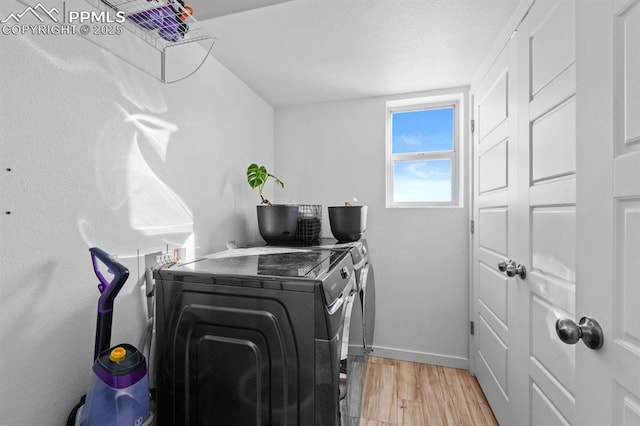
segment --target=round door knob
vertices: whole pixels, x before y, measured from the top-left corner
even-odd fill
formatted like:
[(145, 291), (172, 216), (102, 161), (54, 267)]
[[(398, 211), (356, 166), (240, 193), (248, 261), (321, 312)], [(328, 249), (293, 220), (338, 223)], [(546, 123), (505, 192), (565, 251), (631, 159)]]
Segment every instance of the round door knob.
[(497, 267), (498, 265), (498, 270), (502, 272), (505, 272), (508, 265), (507, 262), (503, 261), (499, 261)]
[(513, 277), (517, 275), (522, 279), (526, 279), (526, 269), (524, 265), (520, 264), (516, 266), (516, 262), (510, 262), (506, 267), (505, 273), (510, 277)]
[(581, 330), (575, 322), (570, 319), (566, 318), (561, 318), (556, 321), (556, 332), (558, 336), (564, 343), (569, 344), (574, 344), (578, 342), (582, 336)]
[(561, 318), (556, 321), (556, 332), (558, 336), (564, 343), (571, 344), (575, 344), (578, 340), (582, 339), (586, 346), (594, 350), (598, 350), (603, 346), (604, 338), (602, 330), (597, 321), (587, 317), (582, 317), (578, 324), (567, 318)]

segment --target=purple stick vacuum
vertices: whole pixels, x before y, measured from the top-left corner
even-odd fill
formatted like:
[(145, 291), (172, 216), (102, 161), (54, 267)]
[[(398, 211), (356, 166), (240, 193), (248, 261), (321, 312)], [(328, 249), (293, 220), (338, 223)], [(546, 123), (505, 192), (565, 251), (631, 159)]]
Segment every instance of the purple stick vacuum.
[[(147, 370), (145, 356), (135, 347), (125, 342), (110, 348), (114, 300), (130, 275), (127, 268), (113, 259), (109, 254), (98, 248), (90, 248), (94, 271), (99, 280), (98, 288), (100, 292), (98, 307), (93, 363), (91, 381), (88, 393), (72, 411), (69, 416), (67, 426), (135, 426), (146, 425), (152, 421), (152, 415), (149, 408), (149, 395)], [(114, 277), (110, 279), (105, 276), (104, 270)]]
[[(129, 272), (127, 268), (121, 264), (113, 260), (109, 254), (99, 248), (95, 247), (89, 250), (91, 254), (94, 271), (100, 282), (98, 286), (101, 295), (98, 301), (98, 308), (96, 334), (94, 353), (94, 360), (98, 358), (99, 354), (110, 347), (112, 324), (114, 300), (129, 276)], [(99, 262), (102, 262), (114, 276), (110, 282), (101, 272)]]

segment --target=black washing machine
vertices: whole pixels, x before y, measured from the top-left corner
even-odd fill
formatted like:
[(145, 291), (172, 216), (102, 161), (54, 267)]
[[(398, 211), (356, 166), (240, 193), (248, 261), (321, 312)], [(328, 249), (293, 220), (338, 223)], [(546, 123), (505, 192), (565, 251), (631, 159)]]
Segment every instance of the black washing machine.
[(340, 360), (347, 356), (343, 353), (343, 326), (358, 292), (354, 264), (349, 250), (318, 247), (302, 248), (255, 247), (225, 251), (192, 262), (154, 271), (156, 286), (156, 421), (161, 425), (340, 425)]
[[(347, 251), (351, 256), (356, 277), (356, 287), (358, 295), (353, 301), (356, 314), (352, 316), (350, 322), (345, 323), (345, 327), (351, 326), (350, 330), (352, 346), (349, 353), (355, 355), (367, 355), (373, 352), (373, 340), (375, 328), (375, 278), (373, 266), (370, 261), (368, 245), (366, 239), (352, 242), (340, 243), (332, 238), (323, 238), (313, 241), (292, 241), (275, 245), (281, 247), (290, 248), (303, 247)], [(267, 245), (262, 244), (255, 246), (273, 247), (274, 245)], [(362, 348), (355, 342), (362, 340)]]
[(373, 352), (373, 339), (375, 327), (375, 279), (373, 267), (370, 261), (368, 245), (366, 239), (353, 242), (340, 243), (331, 238), (324, 238), (314, 241), (297, 241), (282, 243), (281, 247), (306, 247), (344, 251), (348, 252), (351, 257), (356, 278), (356, 287), (357, 297), (348, 300), (354, 305), (347, 308), (345, 320), (341, 351), (340, 408), (342, 426), (357, 426), (360, 422), (360, 414), (366, 362), (365, 357)]
[(362, 240), (354, 242), (334, 244), (334, 249), (344, 248), (348, 249), (352, 257), (356, 278), (356, 285), (358, 296), (354, 301), (354, 305), (357, 315), (353, 315), (350, 323), (353, 337), (352, 342), (356, 339), (362, 339), (362, 350), (356, 349), (349, 353), (358, 355), (363, 354), (370, 354), (373, 350), (373, 339), (375, 327), (375, 279), (373, 267), (369, 258), (369, 252), (366, 240)]
[(340, 410), (342, 415), (341, 420), (342, 426), (358, 426), (360, 422), (362, 398), (366, 362), (365, 358), (373, 351), (373, 340), (375, 321), (375, 281), (373, 267), (370, 262), (367, 242), (363, 239), (359, 241), (346, 243), (339, 243), (323, 238), (321, 247), (337, 250), (347, 250), (351, 255), (356, 277), (356, 288), (357, 296), (353, 300), (353, 309), (346, 312), (352, 316), (345, 318), (345, 333), (348, 337), (343, 339), (341, 372), (344, 389), (341, 388), (342, 396)]

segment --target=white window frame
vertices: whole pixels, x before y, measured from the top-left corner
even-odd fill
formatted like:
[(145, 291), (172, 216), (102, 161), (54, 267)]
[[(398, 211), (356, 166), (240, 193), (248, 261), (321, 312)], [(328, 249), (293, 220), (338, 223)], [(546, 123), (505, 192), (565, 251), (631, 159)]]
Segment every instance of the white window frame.
[[(461, 143), (464, 97), (462, 93), (434, 96), (388, 101), (386, 116), (386, 208), (417, 208), (440, 207), (463, 207), (463, 203), (461, 198), (462, 192), (461, 184), (463, 179), (462, 172), (462, 148)], [(453, 139), (453, 151), (420, 152), (392, 154), (392, 113), (421, 110), (449, 108), (454, 108)], [(394, 201), (394, 163), (400, 161), (451, 159), (451, 201), (439, 202), (425, 202), (398, 202)]]

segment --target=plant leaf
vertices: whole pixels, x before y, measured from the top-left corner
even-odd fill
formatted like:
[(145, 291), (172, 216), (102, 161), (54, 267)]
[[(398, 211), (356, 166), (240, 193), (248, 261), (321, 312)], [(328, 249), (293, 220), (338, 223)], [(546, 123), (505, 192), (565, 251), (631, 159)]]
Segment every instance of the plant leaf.
[(259, 166), (253, 162), (247, 169), (247, 180), (250, 186), (255, 189), (264, 183), (267, 177), (267, 169), (263, 166)]

